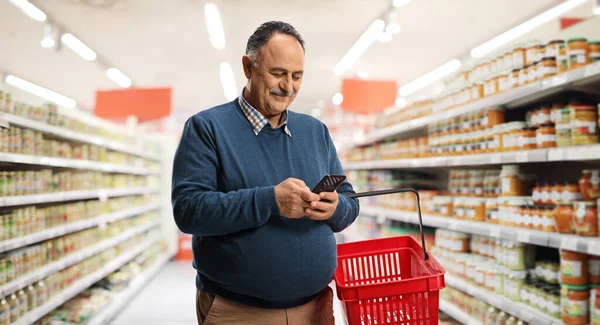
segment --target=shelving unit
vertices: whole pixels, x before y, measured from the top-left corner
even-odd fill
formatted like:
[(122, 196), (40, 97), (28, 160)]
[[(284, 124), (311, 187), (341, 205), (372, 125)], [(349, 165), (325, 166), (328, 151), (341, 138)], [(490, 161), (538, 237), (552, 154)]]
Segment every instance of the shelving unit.
[(56, 272), (78, 263), (86, 259), (117, 245), (133, 237), (141, 234), (159, 225), (158, 223), (152, 223), (127, 230), (127, 231), (117, 236), (110, 238), (67, 256), (57, 261), (52, 262), (32, 272), (20, 277), (15, 280), (0, 286), (0, 296), (5, 296), (47, 277)]
[(39, 156), (10, 153), (1, 152), (0, 155), (0, 162), (22, 165), (42, 166), (88, 170), (95, 170), (110, 173), (119, 173), (139, 175), (145, 175), (156, 174), (145, 167), (133, 167), (106, 163), (79, 159), (73, 159)]
[(473, 318), (469, 315), (451, 303), (440, 298), (439, 305), (439, 309), (453, 318), (458, 321), (465, 325), (482, 325), (481, 322)]
[[(69, 287), (50, 299), (50, 300), (43, 305), (31, 311), (14, 323), (20, 325), (28, 325), (33, 323), (74, 297), (95, 283), (114, 272), (133, 259), (157, 241), (157, 238), (152, 238), (130, 251), (121, 255), (109, 263), (99, 270), (75, 282)], [(158, 262), (166, 261), (164, 258), (159, 258)], [(162, 264), (153, 267), (161, 267), (164, 263)]]
[[(468, 233), (477, 235), (481, 235), (504, 239), (541, 246), (566, 249), (572, 251), (597, 254), (600, 250), (600, 238), (596, 237), (584, 237), (572, 235), (547, 232), (499, 225), (482, 222), (475, 222), (462, 220), (458, 220), (448, 217), (440, 217), (424, 214), (422, 214), (423, 224), (427, 226), (446, 229)], [(366, 206), (361, 206), (361, 214), (377, 217), (380, 220), (387, 219), (400, 221), (409, 223), (418, 224), (418, 215), (414, 212), (407, 212), (374, 207)]]
[(362, 146), (377, 142), (406, 132), (415, 130), (437, 122), (490, 107), (501, 106), (513, 107), (526, 104), (568, 90), (572, 88), (594, 83), (600, 80), (600, 61), (581, 68), (570, 71), (569, 72), (536, 82), (495, 95), (481, 99), (449, 110), (436, 113), (423, 117), (374, 131), (366, 136), (364, 140), (355, 143), (356, 146)]
[(562, 148), (536, 149), (522, 151), (518, 151), (495, 153), (437, 157), (421, 158), (413, 158), (389, 160), (382, 160), (358, 162), (349, 163), (345, 165), (345, 169), (350, 170), (368, 170), (379, 169), (412, 168), (470, 166), (490, 165), (524, 163), (537, 163), (567, 161), (579, 161), (600, 160), (600, 144), (595, 145)]
[(97, 136), (74, 131), (37, 121), (6, 113), (0, 112), (0, 120), (4, 121), (17, 126), (34, 130), (62, 139), (77, 142), (97, 145), (112, 150), (130, 154), (143, 158), (160, 161), (160, 158), (156, 156), (148, 154), (142, 151), (130, 148), (128, 145), (112, 140)]
[(563, 325), (562, 321), (559, 319), (555, 319), (525, 304), (513, 301), (507, 298), (488, 291), (454, 276), (446, 273), (445, 280), (447, 285), (475, 297), (489, 304), (507, 312), (531, 324), (550, 325)]
[(97, 199), (104, 200), (110, 197), (117, 197), (137, 195), (143, 195), (155, 193), (158, 190), (150, 188), (118, 188), (116, 189), (105, 189), (85, 190), (58, 192), (39, 194), (15, 196), (0, 197), (0, 207), (4, 207), (26, 205), (72, 201), (90, 199)]
[(129, 218), (159, 209), (159, 204), (150, 204), (144, 206), (136, 207), (95, 217), (88, 220), (83, 220), (57, 227), (52, 228), (25, 236), (3, 241), (0, 241), (0, 253), (29, 245), (35, 243), (40, 242), (68, 234), (114, 222), (120, 220)]

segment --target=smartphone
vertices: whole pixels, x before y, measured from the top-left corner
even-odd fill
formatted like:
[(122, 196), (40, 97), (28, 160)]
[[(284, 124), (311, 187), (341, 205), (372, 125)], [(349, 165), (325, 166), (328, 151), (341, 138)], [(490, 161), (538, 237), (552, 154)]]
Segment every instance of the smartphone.
[(346, 178), (346, 175), (325, 175), (321, 180), (313, 189), (312, 192), (318, 194), (322, 192), (333, 192), (343, 183)]

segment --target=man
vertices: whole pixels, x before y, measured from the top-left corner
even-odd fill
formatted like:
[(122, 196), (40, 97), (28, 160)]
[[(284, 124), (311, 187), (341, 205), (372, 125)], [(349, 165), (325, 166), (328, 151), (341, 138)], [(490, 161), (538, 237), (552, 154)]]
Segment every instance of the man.
[(176, 223), (182, 231), (193, 235), (194, 266), (197, 271), (197, 314), (199, 324), (333, 325), (332, 292), (328, 286), (336, 268), (336, 245), (333, 232), (340, 232), (354, 221), (360, 209), (357, 200), (343, 196), (354, 191), (347, 181), (334, 192), (315, 194), (310, 191), (325, 174), (344, 174), (326, 126), (312, 117), (287, 110), (299, 91), (304, 70), (304, 40), (292, 26), (283, 22), (268, 22), (261, 25), (248, 40), (246, 52), (241, 61), (248, 81), (239, 98), (233, 101), (198, 113), (186, 122), (174, 162), (172, 204)]

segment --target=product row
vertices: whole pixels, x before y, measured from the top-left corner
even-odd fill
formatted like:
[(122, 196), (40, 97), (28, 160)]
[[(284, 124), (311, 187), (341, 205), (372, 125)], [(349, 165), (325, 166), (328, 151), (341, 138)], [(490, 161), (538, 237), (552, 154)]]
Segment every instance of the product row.
[(42, 106), (29, 105), (25, 103), (17, 102), (13, 102), (11, 93), (0, 89), (0, 112), (3, 112), (36, 121), (78, 132), (96, 135), (122, 142), (129, 143), (134, 143), (137, 145), (142, 145), (144, 152), (160, 153), (159, 147), (145, 142), (140, 143), (139, 139), (136, 139), (92, 125), (70, 117), (68, 115), (59, 113), (59, 109), (52, 103), (43, 104)]
[(508, 49), (496, 56), (463, 71), (453, 80), (447, 83), (445, 91), (434, 98), (413, 103), (401, 110), (388, 114), (382, 114), (375, 127), (386, 127), (449, 109), (509, 90), (516, 88), (575, 69), (600, 61), (600, 43), (596, 41), (589, 41), (584, 38), (572, 38), (567, 41), (557, 40), (544, 44), (534, 41)]
[(563, 323), (569, 325), (585, 325), (598, 314), (589, 315), (596, 310), (590, 307), (595, 306), (600, 284), (600, 257), (569, 251), (529, 245), (481, 236), (472, 237), (467, 234), (437, 229), (435, 237), (436, 248), (432, 249), (432, 253), (448, 273), (461, 277), (474, 285), (488, 290), (493, 293), (504, 296), (512, 301), (526, 304), (556, 319), (562, 319)]
[(114, 222), (105, 227), (92, 228), (75, 233), (56, 238), (26, 247), (14, 250), (4, 254), (0, 255), (0, 285), (13, 281), (49, 263), (53, 262), (70, 255), (101, 241), (118, 235), (129, 229), (148, 223), (156, 217), (153, 213), (148, 213), (143, 215)]
[[(24, 316), (30, 311), (45, 304), (52, 298), (70, 286), (79, 279), (83, 278), (100, 269), (105, 265), (130, 249), (142, 243), (150, 233), (135, 236), (109, 249), (84, 260), (77, 264), (71, 266), (55, 273), (19, 291), (0, 299), (0, 325), (6, 325), (17, 322), (19, 318)], [(38, 322), (35, 324), (42, 324), (42, 322)]]
[(156, 168), (156, 163), (146, 159), (141, 158), (125, 153), (109, 150), (107, 148), (88, 144), (74, 144), (64, 141), (45, 139), (42, 132), (12, 126), (8, 129), (4, 129), (0, 130), (0, 152), (15, 153), (20, 154), (51, 157), (73, 159), (78, 159), (110, 163), (120, 165), (124, 165), (153, 168)]
[(156, 187), (158, 184), (158, 178), (153, 176), (144, 176), (125, 174), (112, 174), (100, 172), (74, 171), (59, 171), (47, 169), (36, 171), (32, 170), (26, 171), (0, 171), (0, 196), (12, 196), (36, 194), (91, 189)]
[(135, 196), (112, 198), (105, 201), (93, 200), (39, 207), (33, 206), (15, 209), (11, 211), (0, 211), (0, 241), (17, 238), (74, 222), (91, 218), (128, 208), (132, 208), (145, 205), (156, 201), (157, 197)]

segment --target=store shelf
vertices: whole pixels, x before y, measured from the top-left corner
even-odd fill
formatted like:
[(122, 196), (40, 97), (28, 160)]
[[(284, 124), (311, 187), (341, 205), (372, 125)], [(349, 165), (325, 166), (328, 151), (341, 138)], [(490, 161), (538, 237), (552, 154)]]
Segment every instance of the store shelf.
[(454, 117), (487, 108), (501, 106), (513, 107), (532, 102), (569, 89), (573, 87), (594, 82), (600, 79), (600, 63), (596, 63), (588, 66), (565, 73), (557, 76), (533, 83), (492, 96), (448, 110), (384, 128), (379, 129), (367, 135), (364, 140), (354, 144), (357, 146), (362, 146), (377, 142), (400, 134), (424, 127), (430, 124), (442, 121)]
[(0, 286), (0, 296), (6, 296), (11, 293), (47, 277), (56, 272), (78, 263), (88, 258), (100, 253), (125, 241), (133, 237), (143, 233), (159, 225), (157, 222), (151, 224), (139, 226), (128, 230), (115, 237), (108, 239), (74, 253), (57, 261), (52, 262), (32, 272), (15, 280)]
[(110, 197), (120, 197), (125, 196), (150, 194), (156, 192), (156, 189), (146, 188), (120, 188), (116, 189), (107, 189), (85, 190), (47, 193), (43, 194), (24, 195), (14, 196), (0, 197), (0, 207), (27, 205), (47, 203), (72, 201), (90, 199), (97, 199), (104, 200)]
[(86, 325), (108, 325), (113, 318), (126, 307), (137, 294), (151, 281), (166, 263), (170, 260), (173, 255), (171, 254), (164, 254), (157, 259), (151, 267), (135, 278), (124, 291), (120, 293), (112, 299), (108, 306), (102, 309), (102, 311), (92, 318)]
[(130, 154), (140, 157), (157, 161), (161, 161), (158, 157), (146, 153), (140, 150), (133, 149), (129, 146), (120, 142), (89, 134), (73, 131), (41, 122), (10, 114), (0, 112), (0, 120), (3, 120), (13, 125), (42, 132), (62, 139), (101, 146), (112, 150)]
[[(600, 237), (584, 237), (572, 235), (547, 232), (535, 230), (504, 226), (482, 222), (476, 222), (460, 220), (448, 217), (440, 217), (424, 214), (422, 216), (424, 225), (432, 227), (447, 229), (473, 234), (505, 239), (514, 241), (542, 246), (564, 249), (596, 255), (600, 255)], [(380, 208), (367, 206), (361, 206), (361, 214), (368, 215), (376, 217), (380, 220), (385, 219), (396, 220), (409, 223), (418, 224), (418, 217), (416, 212), (407, 212)]]
[(564, 148), (534, 149), (530, 150), (495, 153), (440, 157), (382, 160), (358, 162), (348, 163), (344, 166), (346, 170), (394, 169), (395, 168), (414, 168), (437, 167), (470, 166), (505, 164), (571, 161), (600, 160), (600, 144), (593, 145)]
[(134, 259), (138, 255), (144, 251), (157, 241), (157, 238), (152, 238), (130, 251), (121, 255), (107, 264), (101, 269), (77, 281), (54, 297), (50, 298), (47, 303), (31, 311), (12, 324), (24, 325), (28, 325), (35, 322), (74, 297), (89, 287), (117, 270), (127, 263)]
[(445, 277), (445, 281), (447, 285), (481, 300), (514, 316), (531, 324), (542, 325), (562, 325), (561, 319), (555, 319), (525, 304), (513, 301), (503, 296), (498, 295), (454, 276), (446, 273)]
[(440, 299), (439, 304), (439, 309), (464, 325), (481, 325), (481, 322), (473, 318), (468, 314), (461, 310), (453, 304), (445, 300)]
[(119, 165), (93, 161), (78, 159), (71, 159), (51, 157), (28, 155), (0, 152), (0, 162), (18, 164), (67, 168), (87, 170), (94, 170), (112, 173), (120, 173), (142, 175), (155, 174), (146, 168)]
[(87, 220), (83, 220), (57, 227), (52, 228), (25, 236), (4, 241), (0, 241), (0, 253), (43, 241), (86, 229), (95, 227), (109, 223), (143, 214), (157, 209), (161, 206), (157, 204), (151, 204), (143, 206), (131, 208), (124, 210), (95, 217)]

